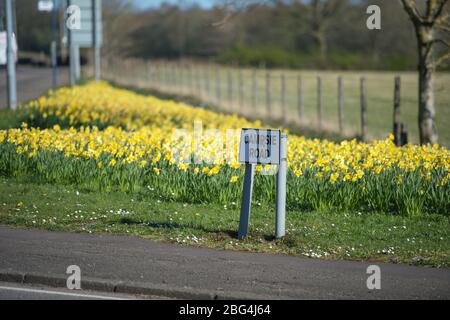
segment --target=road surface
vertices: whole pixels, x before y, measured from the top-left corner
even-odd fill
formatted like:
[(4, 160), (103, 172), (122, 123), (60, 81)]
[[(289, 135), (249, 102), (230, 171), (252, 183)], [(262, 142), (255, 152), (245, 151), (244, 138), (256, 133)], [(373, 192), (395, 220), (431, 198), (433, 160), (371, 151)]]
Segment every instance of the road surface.
[[(51, 68), (43, 67), (36, 67), (24, 65), (19, 65), (16, 70), (17, 74), (17, 89), (18, 103), (24, 103), (30, 100), (38, 97), (46, 93), (52, 86), (52, 75)], [(0, 109), (7, 107), (7, 82), (6, 69), (1, 67), (0, 72)], [(59, 87), (68, 83), (68, 74), (67, 67), (60, 67), (58, 70), (58, 76), (57, 78)]]
[[(57, 286), (66, 286), (66, 270), (69, 265), (78, 265), (81, 270), (81, 284), (98, 286), (124, 293), (151, 293), (158, 296), (197, 298), (260, 298), (289, 299), (450, 299), (450, 270), (379, 263), (340, 261), (330, 261), (279, 255), (229, 251), (187, 247), (172, 244), (155, 242), (133, 237), (83, 234), (14, 229), (7, 227), (0, 227), (0, 281), (4, 281), (8, 274), (25, 283), (53, 284)], [(368, 290), (367, 285), (367, 266), (377, 264), (381, 270), (381, 290)]]
[(160, 297), (152, 297), (111, 293), (98, 292), (83, 290), (72, 290), (61, 288), (54, 288), (36, 285), (25, 285), (21, 284), (0, 282), (0, 300), (125, 300), (148, 299), (155, 299)]

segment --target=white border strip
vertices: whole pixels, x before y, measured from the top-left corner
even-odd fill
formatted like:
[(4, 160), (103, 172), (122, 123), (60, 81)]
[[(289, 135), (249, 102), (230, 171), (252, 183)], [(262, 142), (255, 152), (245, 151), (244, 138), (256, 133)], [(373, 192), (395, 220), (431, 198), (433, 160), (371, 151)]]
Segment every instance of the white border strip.
[(20, 291), (25, 292), (35, 293), (46, 294), (51, 294), (56, 295), (67, 296), (78, 297), (95, 299), (110, 300), (127, 300), (129, 299), (105, 296), (95, 295), (84, 294), (70, 293), (57, 291), (53, 291), (40, 289), (31, 289), (12, 287), (8, 287), (0, 286), (0, 290)]

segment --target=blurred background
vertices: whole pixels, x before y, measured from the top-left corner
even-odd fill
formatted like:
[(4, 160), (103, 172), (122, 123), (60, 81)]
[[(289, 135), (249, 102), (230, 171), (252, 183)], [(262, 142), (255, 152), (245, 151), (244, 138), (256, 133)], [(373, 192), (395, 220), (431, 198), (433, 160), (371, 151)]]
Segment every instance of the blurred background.
[[(413, 24), (399, 1), (385, 0), (263, 0), (257, 1), (195, 0), (102, 0), (103, 12), (102, 78), (118, 85), (143, 90), (149, 93), (192, 103), (228, 113), (235, 113), (290, 128), (294, 132), (320, 137), (340, 138), (356, 137), (368, 140), (387, 137), (391, 133), (395, 89), (401, 99), (401, 121), (409, 142), (419, 142), (418, 111), (417, 43)], [(14, 22), (19, 50), (19, 64), (50, 66), (51, 14), (38, 11), (36, 0), (15, 0)], [(450, 64), (444, 63), (438, 67), (434, 89), (436, 97), (436, 120), (440, 144), (450, 146), (450, 74)], [(368, 30), (366, 8), (375, 4), (382, 9), (382, 30)], [(68, 60), (68, 51), (65, 47), (63, 29), (64, 16), (62, 10), (59, 17), (58, 65), (65, 66)], [(81, 49), (84, 78), (89, 78), (93, 73), (90, 49)], [(394, 85), (397, 76), (402, 85), (396, 89)], [(445, 46), (438, 46), (437, 52), (448, 50)], [(62, 76), (60, 80), (63, 85), (68, 77)]]

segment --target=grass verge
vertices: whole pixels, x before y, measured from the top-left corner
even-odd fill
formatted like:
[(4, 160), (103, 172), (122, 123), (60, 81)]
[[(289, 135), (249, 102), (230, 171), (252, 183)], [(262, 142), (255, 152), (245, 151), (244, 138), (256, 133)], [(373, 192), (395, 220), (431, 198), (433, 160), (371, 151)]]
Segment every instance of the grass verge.
[(287, 236), (280, 240), (273, 240), (274, 226), (274, 209), (254, 204), (251, 220), (250, 236), (243, 241), (236, 240), (239, 217), (239, 210), (237, 204), (231, 203), (225, 206), (213, 205), (197, 205), (163, 201), (157, 197), (149, 198), (138, 193), (130, 194), (119, 192), (100, 193), (83, 191), (71, 186), (59, 186), (38, 184), (25, 180), (0, 177), (0, 224), (21, 227), (60, 231), (130, 235), (160, 241), (165, 241), (192, 246), (307, 256), (313, 258), (334, 259), (367, 260), (446, 267), (450, 267), (450, 237), (449, 218), (441, 215), (425, 215), (419, 218), (409, 218), (384, 214), (366, 214), (358, 212), (336, 213), (328, 211), (320, 212), (310, 212), (290, 211), (287, 215)]
[(25, 113), (20, 110), (0, 109), (0, 130), (3, 130), (20, 127), (21, 123), (24, 118), (24, 114)]

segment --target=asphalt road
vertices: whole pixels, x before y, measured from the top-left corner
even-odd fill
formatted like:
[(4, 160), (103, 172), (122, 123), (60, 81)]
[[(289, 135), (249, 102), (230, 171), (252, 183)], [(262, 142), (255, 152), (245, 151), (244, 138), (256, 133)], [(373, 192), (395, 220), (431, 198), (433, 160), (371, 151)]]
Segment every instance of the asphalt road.
[[(52, 77), (51, 68), (43, 67), (36, 67), (24, 65), (19, 65), (16, 70), (17, 78), (17, 95), (19, 103), (24, 103), (30, 100), (38, 97), (46, 93), (52, 86)], [(0, 109), (7, 107), (7, 77), (5, 68), (0, 68)], [(58, 67), (58, 74), (57, 78), (59, 87), (68, 83), (68, 72), (67, 67)]]
[(0, 300), (125, 300), (148, 299), (154, 299), (158, 297), (152, 297), (122, 294), (98, 292), (94, 291), (61, 289), (35, 285), (25, 285), (21, 284), (0, 282)]
[[(0, 273), (5, 272), (35, 273), (49, 277), (67, 277), (66, 270), (69, 265), (80, 266), (82, 279), (99, 279), (106, 282), (132, 284), (169, 289), (176, 288), (193, 292), (218, 292), (224, 297), (244, 297), (300, 299), (450, 299), (450, 270), (379, 263), (340, 261), (330, 261), (289, 256), (228, 251), (187, 247), (165, 243), (160, 243), (133, 237), (82, 234), (13, 229), (6, 227), (0, 227)], [(372, 264), (378, 265), (381, 270), (381, 290), (369, 290), (366, 284), (368, 276), (367, 267)]]

